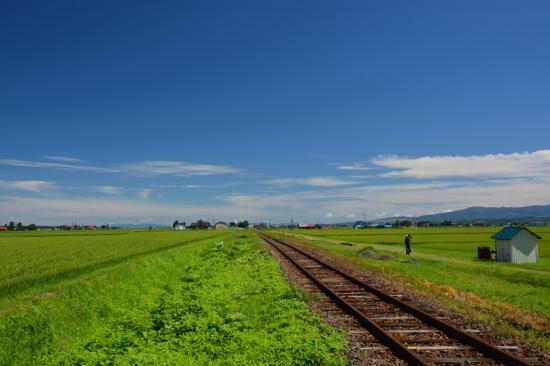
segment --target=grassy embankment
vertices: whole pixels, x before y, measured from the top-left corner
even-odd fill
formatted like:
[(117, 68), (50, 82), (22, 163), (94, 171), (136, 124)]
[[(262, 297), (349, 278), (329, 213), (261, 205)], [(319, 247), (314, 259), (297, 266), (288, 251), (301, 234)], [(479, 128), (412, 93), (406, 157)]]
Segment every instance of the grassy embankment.
[[(277, 265), (261, 248), (258, 239), (247, 231), (240, 232), (236, 245), (229, 244), (231, 234), (212, 231), (196, 232), (142, 232), (127, 231), (106, 235), (99, 233), (74, 233), (57, 236), (47, 233), (24, 235), (8, 235), (0, 237), (0, 249), (8, 255), (0, 259), (3, 270), (0, 276), (2, 303), (0, 321), (0, 364), (75, 364), (86, 365), (109, 364), (173, 364), (177, 365), (214, 364), (345, 364), (343, 337), (308, 311), (300, 296), (282, 277)], [(224, 239), (227, 244), (219, 249), (213, 242)], [(19, 258), (15, 253), (21, 256), (18, 266), (5, 258)]]
[[(336, 254), (361, 268), (374, 269), (393, 279), (410, 285), (426, 292), (461, 312), (495, 324), (504, 332), (518, 335), (546, 348), (550, 348), (550, 228), (532, 228), (544, 239), (539, 242), (540, 261), (535, 264), (512, 264), (481, 261), (477, 259), (477, 247), (482, 245), (495, 247), (490, 237), (498, 228), (453, 228), (380, 229), (337, 229), (304, 231), (300, 230), (286, 231), (294, 239)], [(413, 252), (411, 257), (404, 256), (403, 238), (406, 233), (413, 234)], [(382, 255), (387, 259), (377, 259), (365, 256), (366, 252)], [(342, 242), (351, 242), (353, 246), (338, 245)]]

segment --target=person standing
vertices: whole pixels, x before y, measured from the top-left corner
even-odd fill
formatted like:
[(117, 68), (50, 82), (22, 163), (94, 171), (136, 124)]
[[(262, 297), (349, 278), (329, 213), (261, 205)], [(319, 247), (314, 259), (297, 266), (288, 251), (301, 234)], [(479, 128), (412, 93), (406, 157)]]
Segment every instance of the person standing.
[(405, 236), (405, 243), (406, 255), (410, 255), (411, 251), (412, 238), (411, 234), (409, 234)]

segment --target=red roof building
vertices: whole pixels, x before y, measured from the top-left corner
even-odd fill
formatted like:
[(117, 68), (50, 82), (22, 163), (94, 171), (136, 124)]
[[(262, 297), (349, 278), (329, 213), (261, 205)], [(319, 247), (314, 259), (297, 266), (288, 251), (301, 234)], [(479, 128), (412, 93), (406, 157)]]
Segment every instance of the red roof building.
[(4, 226), (0, 226), (0, 231), (8, 231), (8, 228)]

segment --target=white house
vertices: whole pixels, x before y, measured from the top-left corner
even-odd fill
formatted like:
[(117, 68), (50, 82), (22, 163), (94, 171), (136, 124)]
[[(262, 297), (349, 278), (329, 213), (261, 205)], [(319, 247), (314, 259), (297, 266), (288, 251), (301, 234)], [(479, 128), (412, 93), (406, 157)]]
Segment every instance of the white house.
[(174, 229), (177, 230), (186, 230), (186, 226), (185, 223), (179, 223), (175, 225), (174, 224)]
[(536, 263), (538, 259), (538, 239), (542, 238), (525, 227), (506, 227), (501, 230), (492, 236), (491, 238), (495, 239), (496, 259), (499, 262), (524, 263)]
[(227, 223), (220, 221), (215, 224), (215, 229), (218, 230), (226, 230), (228, 227)]

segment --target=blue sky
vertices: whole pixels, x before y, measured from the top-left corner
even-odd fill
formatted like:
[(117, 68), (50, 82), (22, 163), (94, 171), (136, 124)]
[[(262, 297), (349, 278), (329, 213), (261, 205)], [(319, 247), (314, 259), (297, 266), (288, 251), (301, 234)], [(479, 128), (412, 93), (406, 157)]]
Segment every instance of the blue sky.
[(431, 213), (473, 206), (515, 206), (550, 203), (550, 46), (550, 24), (547, 20), (550, 4), (544, 1), (381, 2), (291, 1), (174, 1), (152, 2), (126, 1), (16, 1), (4, 3), (0, 15), (0, 121), (3, 139), (0, 148), (0, 222), (11, 220), (49, 224), (76, 221), (90, 223), (164, 223), (179, 219), (233, 219), (328, 222), (353, 220), (365, 213), (368, 218)]

